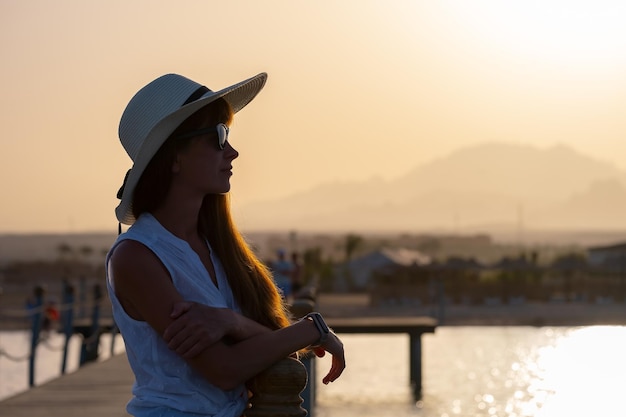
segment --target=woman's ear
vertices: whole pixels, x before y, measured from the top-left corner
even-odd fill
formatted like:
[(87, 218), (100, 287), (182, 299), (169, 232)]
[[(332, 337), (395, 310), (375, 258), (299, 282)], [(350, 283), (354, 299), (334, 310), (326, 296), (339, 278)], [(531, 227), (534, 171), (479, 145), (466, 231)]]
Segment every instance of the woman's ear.
[(175, 158), (171, 168), (173, 173), (175, 174), (180, 172), (181, 167), (181, 163), (179, 155), (178, 154)]

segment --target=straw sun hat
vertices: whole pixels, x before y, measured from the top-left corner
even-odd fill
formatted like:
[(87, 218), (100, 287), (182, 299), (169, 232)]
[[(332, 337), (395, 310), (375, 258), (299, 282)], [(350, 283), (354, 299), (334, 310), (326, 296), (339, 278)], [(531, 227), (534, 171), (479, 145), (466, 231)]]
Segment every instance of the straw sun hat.
[(212, 91), (200, 84), (177, 74), (169, 74), (162, 76), (151, 82), (136, 93), (127, 106), (121, 118), (119, 132), (121, 143), (133, 162), (133, 166), (127, 173), (122, 187), (118, 193), (118, 198), (122, 200), (115, 211), (117, 219), (122, 223), (132, 225), (135, 219), (132, 213), (132, 199), (135, 188), (141, 176), (151, 159), (165, 141), (181, 123), (195, 112), (218, 98), (223, 98), (229, 103), (235, 113), (247, 105), (262, 90), (267, 78), (267, 74), (261, 73), (253, 77), (218, 91)]

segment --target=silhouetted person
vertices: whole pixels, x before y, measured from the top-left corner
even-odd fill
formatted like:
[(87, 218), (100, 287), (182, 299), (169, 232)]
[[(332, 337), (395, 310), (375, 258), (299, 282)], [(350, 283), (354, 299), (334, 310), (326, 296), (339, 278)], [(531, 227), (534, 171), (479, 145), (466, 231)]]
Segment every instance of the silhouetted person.
[(229, 130), (235, 114), (250, 102), (265, 84), (266, 74), (261, 74), (216, 92), (181, 75), (167, 74), (147, 84), (132, 98), (122, 116), (119, 128), (120, 141), (134, 162), (118, 194), (121, 201), (116, 210), (117, 220), (131, 227), (119, 236), (106, 257), (107, 287), (112, 304), (114, 319), (122, 334), (135, 379), (132, 398), (126, 407), (129, 414), (144, 417), (169, 416), (207, 416), (240, 417), (248, 405), (247, 381), (282, 359), (306, 347), (321, 355), (325, 350), (333, 356), (331, 370), (323, 379), (324, 384), (337, 380), (345, 367), (343, 344), (325, 325), (320, 315), (313, 313), (299, 321), (291, 322), (288, 312), (268, 269), (256, 256), (238, 230), (231, 215), (228, 195), (234, 160), (240, 155), (229, 141)]
[(304, 270), (300, 261), (298, 252), (295, 251), (291, 253), (291, 262), (292, 266), (291, 275), (291, 291), (294, 297), (297, 297), (299, 292), (303, 286), (303, 279), (302, 275)]
[(286, 258), (286, 253), (284, 249), (278, 249), (276, 253), (277, 259), (273, 262), (271, 267), (276, 285), (278, 286), (282, 293), (284, 298), (287, 299), (291, 297), (293, 293), (292, 282), (293, 265), (291, 261)]

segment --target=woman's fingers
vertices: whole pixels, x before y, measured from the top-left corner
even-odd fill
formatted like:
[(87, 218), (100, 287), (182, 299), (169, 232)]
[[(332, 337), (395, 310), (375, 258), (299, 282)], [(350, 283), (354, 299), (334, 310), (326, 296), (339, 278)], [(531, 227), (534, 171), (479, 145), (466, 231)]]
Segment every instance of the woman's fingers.
[(342, 355), (342, 357), (333, 356), (331, 368), (328, 374), (323, 378), (322, 383), (327, 384), (333, 382), (342, 374), (345, 368), (345, 359)]

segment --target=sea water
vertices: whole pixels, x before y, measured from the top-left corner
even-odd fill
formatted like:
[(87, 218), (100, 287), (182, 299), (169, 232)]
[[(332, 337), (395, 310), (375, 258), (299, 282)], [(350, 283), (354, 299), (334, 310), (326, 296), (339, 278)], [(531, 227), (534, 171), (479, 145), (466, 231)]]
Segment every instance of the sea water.
[[(490, 327), (486, 326), (456, 327), (441, 326), (432, 334), (423, 334), (423, 397), (418, 400), (413, 399), (409, 383), (409, 339), (407, 335), (340, 335), (346, 349), (347, 367), (340, 380), (325, 386), (320, 381), (330, 367), (330, 358), (316, 360), (316, 405), (313, 417), (402, 417), (505, 416), (510, 417), (531, 416), (546, 417), (626, 416), (624, 388), (626, 384), (626, 326), (552, 327)], [(0, 359), (0, 399), (28, 389), (28, 361), (15, 362), (2, 355)], [(40, 384), (60, 375), (62, 335), (51, 335), (48, 346), (39, 346), (36, 367), (36, 383)], [(0, 347), (15, 356), (27, 353), (30, 342), (28, 332), (0, 332)], [(80, 338), (73, 338), (68, 356), (68, 373), (78, 368)], [(111, 338), (104, 335), (100, 349), (103, 361), (109, 355)], [(116, 352), (123, 352), (123, 344), (119, 336), (115, 340)]]
[[(423, 334), (423, 397), (414, 402), (408, 382), (409, 339), (404, 335), (344, 335), (342, 339), (346, 348), (347, 367), (341, 379), (327, 386), (318, 383), (316, 417), (410, 416), (439, 417), (466, 416), (546, 416), (555, 417), (626, 416), (625, 392), (626, 380), (626, 327), (613, 326), (566, 327), (438, 327), (435, 334)], [(329, 359), (317, 360), (317, 380), (330, 368)]]

